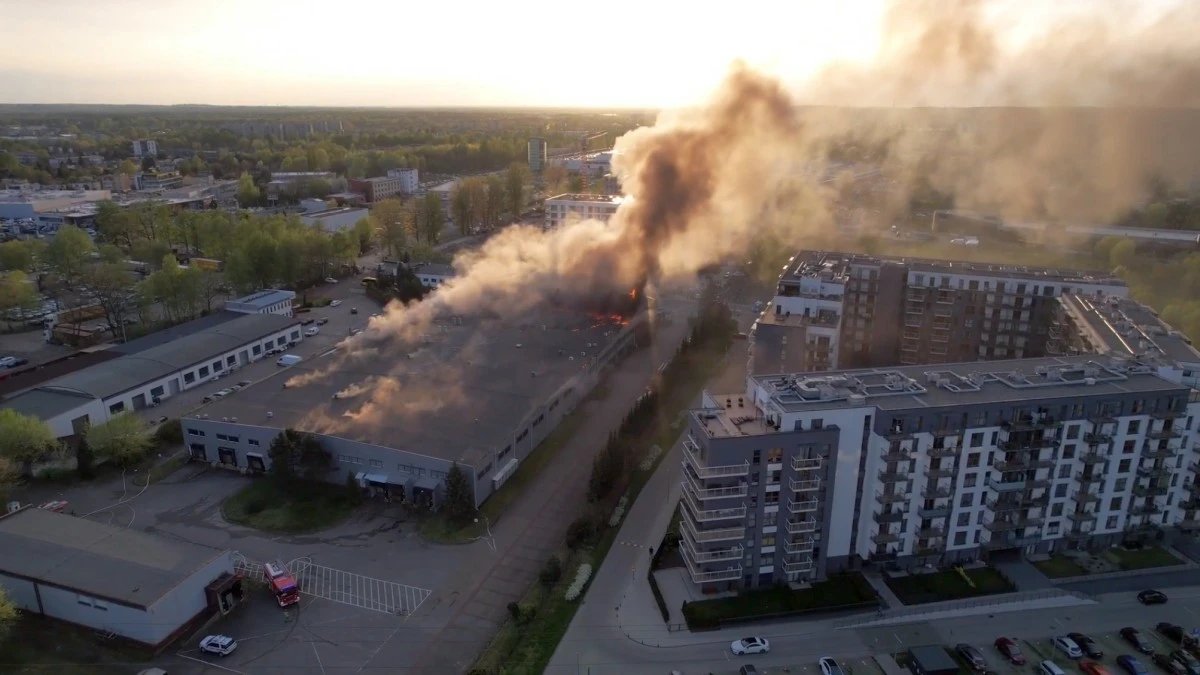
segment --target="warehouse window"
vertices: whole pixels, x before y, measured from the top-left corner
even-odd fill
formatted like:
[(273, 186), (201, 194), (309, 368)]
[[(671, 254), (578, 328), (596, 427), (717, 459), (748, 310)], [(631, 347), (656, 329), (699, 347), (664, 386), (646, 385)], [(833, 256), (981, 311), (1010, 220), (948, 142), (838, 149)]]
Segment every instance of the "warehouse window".
[(382, 468), (382, 461), (378, 460), (371, 459), (369, 462), (369, 466), (372, 468)]
[(204, 431), (188, 428), (187, 431), (188, 435), (196, 436), (200, 436), (202, 437), (206, 435)]
[(249, 445), (254, 446), (259, 446), (260, 444), (258, 440), (254, 439), (248, 439), (248, 441)]
[(116, 414), (122, 412), (124, 409), (124, 402), (117, 402), (109, 407), (110, 414)]
[(262, 353), (262, 349), (261, 345), (255, 345), (252, 347), (252, 351), (253, 355), (257, 356), (261, 354)]
[(202, 378), (209, 376), (209, 370), (208, 366), (204, 366), (199, 369), (199, 376)]
[(527, 437), (529, 432), (527, 428), (521, 432), (517, 437), (516, 441), (519, 442), (523, 440)]

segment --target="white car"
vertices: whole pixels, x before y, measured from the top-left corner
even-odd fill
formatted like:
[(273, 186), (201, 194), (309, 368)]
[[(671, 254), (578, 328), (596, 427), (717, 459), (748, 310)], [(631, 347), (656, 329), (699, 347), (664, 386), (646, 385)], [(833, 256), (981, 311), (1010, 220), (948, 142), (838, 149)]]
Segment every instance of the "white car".
[(317, 335), (319, 332), (319, 328), (316, 326), (311, 326), (304, 331), (304, 335), (309, 337)]
[(338, 283), (338, 279), (331, 277), (327, 277), (324, 281), (329, 284), (334, 284)]
[(202, 652), (226, 656), (234, 651), (237, 647), (237, 642), (232, 637), (221, 635), (209, 635), (202, 639), (199, 647)]
[(845, 671), (840, 666), (832, 657), (821, 657), (818, 662), (822, 675), (845, 675)]
[(336, 307), (340, 306), (343, 302), (342, 300), (334, 300), (330, 302), (329, 306), (332, 307)]
[(1065, 636), (1058, 636), (1053, 639), (1054, 647), (1071, 659), (1078, 659), (1083, 657), (1082, 649), (1069, 637)]
[(768, 653), (770, 649), (769, 643), (767, 639), (758, 637), (749, 637), (734, 641), (731, 645), (731, 652), (737, 656), (753, 654)]

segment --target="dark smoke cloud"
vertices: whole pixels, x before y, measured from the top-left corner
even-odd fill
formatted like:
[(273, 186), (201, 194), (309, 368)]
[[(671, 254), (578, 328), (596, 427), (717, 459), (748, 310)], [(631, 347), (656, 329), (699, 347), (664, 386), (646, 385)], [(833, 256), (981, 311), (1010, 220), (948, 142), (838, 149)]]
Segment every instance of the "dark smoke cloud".
[[(757, 236), (768, 233), (796, 248), (837, 228), (838, 203), (856, 190), (854, 180), (824, 180), (834, 150), (851, 146), (879, 149), (869, 162), (891, 181), (878, 223), (889, 224), (889, 208), (906, 208), (911, 192), (931, 186), (954, 197), (958, 206), (1010, 217), (1102, 225), (1145, 198), (1152, 177), (1179, 186), (1197, 181), (1200, 133), (1194, 108), (1200, 99), (1200, 3), (1185, 3), (1152, 15), (1144, 4), (1098, 1), (1015, 42), (1010, 16), (981, 0), (899, 0), (889, 5), (878, 58), (866, 63), (828, 65), (793, 97), (774, 79), (736, 65), (706, 106), (663, 114), (654, 126), (635, 130), (617, 141), (613, 167), (628, 198), (610, 223), (578, 222), (547, 233), (535, 228), (510, 228), (455, 261), (460, 275), (422, 303), (392, 307), (364, 333), (348, 340), (336, 365), (386, 361), (429, 330), (434, 320), (449, 314), (519, 316), (551, 300), (567, 302), (627, 291), (645, 279), (685, 279), (706, 265), (743, 256)], [(878, 108), (800, 107), (801, 103), (870, 106)], [(382, 410), (389, 398), (386, 393), (371, 398)], [(991, 107), (970, 109), (936, 109), (943, 105)], [(318, 373), (292, 382), (298, 385), (324, 376)]]

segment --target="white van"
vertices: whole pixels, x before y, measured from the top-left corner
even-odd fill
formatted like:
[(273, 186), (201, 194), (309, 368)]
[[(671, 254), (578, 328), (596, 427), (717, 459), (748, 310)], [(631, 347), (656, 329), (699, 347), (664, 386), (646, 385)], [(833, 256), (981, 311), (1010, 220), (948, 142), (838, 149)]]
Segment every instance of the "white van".
[(311, 326), (304, 331), (305, 336), (309, 337), (317, 335), (319, 332), (319, 327), (315, 326)]
[(1067, 675), (1064, 670), (1051, 660), (1045, 660), (1040, 663), (1038, 668), (1040, 675)]
[(291, 366), (303, 360), (300, 356), (286, 354), (278, 358), (276, 362), (278, 366)]

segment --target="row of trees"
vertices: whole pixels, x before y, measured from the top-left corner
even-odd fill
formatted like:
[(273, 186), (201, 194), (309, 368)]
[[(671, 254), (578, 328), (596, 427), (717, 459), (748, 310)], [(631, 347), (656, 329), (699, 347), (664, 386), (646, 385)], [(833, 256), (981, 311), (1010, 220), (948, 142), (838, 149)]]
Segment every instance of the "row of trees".
[[(0, 479), (7, 483), (20, 477), (32, 475), (36, 463), (57, 459), (65, 459), (69, 452), (68, 447), (59, 441), (48, 425), (37, 417), (21, 413), (11, 409), (0, 409)], [(84, 476), (89, 476), (95, 461), (101, 459), (119, 466), (131, 465), (143, 460), (156, 443), (148, 425), (134, 412), (124, 412), (113, 416), (106, 422), (88, 427), (81, 438), (75, 440), (74, 451), (77, 462), (77, 471)]]
[(463, 236), (471, 234), (475, 227), (492, 228), (499, 224), (500, 218), (506, 210), (515, 217), (520, 214), (526, 202), (526, 187), (530, 181), (528, 167), (522, 164), (515, 163), (510, 165), (504, 176), (493, 174), (486, 177), (473, 177), (460, 180), (451, 195), (450, 206), (452, 216)]
[(438, 243), (445, 221), (441, 200), (436, 193), (427, 193), (424, 197), (406, 199), (398, 197), (381, 200), (372, 207), (366, 228), (370, 230), (382, 249), (391, 257), (399, 257), (415, 244), (431, 247)]

